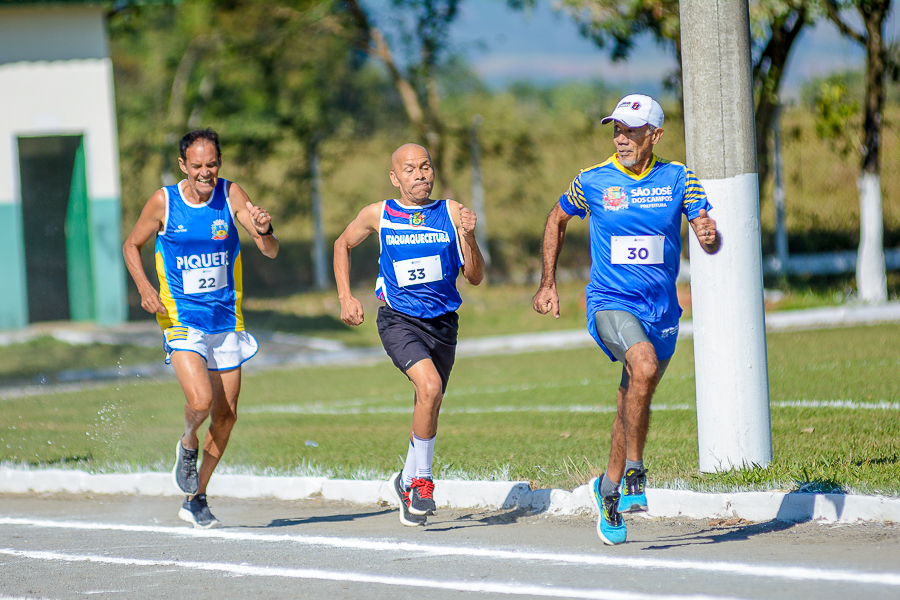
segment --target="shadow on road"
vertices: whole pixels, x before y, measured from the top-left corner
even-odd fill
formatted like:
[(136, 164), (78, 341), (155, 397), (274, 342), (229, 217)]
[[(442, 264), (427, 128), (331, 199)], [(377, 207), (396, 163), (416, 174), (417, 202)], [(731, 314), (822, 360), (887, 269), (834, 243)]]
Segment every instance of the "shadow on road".
[(276, 519), (264, 526), (247, 526), (244, 528), (263, 529), (325, 523), (332, 523), (351, 522), (361, 519), (380, 516), (393, 512), (391, 508), (377, 511), (362, 513), (343, 514), (294, 518)]
[(520, 518), (525, 517), (532, 516), (533, 512), (520, 508), (516, 508), (506, 512), (500, 513), (496, 513), (485, 516), (478, 513), (469, 513), (462, 515), (447, 523), (437, 523), (434, 525), (426, 525), (426, 531), (431, 532), (440, 532), (477, 527), (516, 524)]
[[(663, 540), (672, 540), (668, 543), (649, 545), (643, 550), (667, 550), (679, 547), (695, 545), (749, 540), (753, 536), (784, 531), (799, 525), (797, 521), (792, 522), (775, 519), (770, 521), (733, 526), (725, 530), (699, 530), (693, 533), (670, 536), (663, 536)], [(721, 525), (713, 524), (709, 527), (721, 527)]]

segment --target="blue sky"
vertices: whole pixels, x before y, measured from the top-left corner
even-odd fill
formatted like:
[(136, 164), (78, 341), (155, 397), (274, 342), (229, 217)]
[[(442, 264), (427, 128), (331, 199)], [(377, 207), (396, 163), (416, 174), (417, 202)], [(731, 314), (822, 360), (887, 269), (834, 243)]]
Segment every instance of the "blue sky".
[[(475, 70), (490, 87), (501, 87), (510, 81), (529, 80), (538, 83), (556, 82), (569, 79), (586, 80), (600, 78), (618, 87), (657, 93), (663, 76), (675, 68), (675, 58), (665, 52), (650, 38), (641, 39), (633, 58), (624, 63), (612, 63), (607, 53), (580, 35), (577, 26), (566, 16), (554, 10), (552, 1), (540, 0), (534, 9), (522, 12), (510, 10), (504, 0), (467, 0), (460, 3), (460, 14), (450, 30), (454, 50), (466, 56)], [(787, 96), (795, 96), (803, 82), (811, 77), (834, 71), (862, 68), (865, 53), (858, 45), (840, 36), (836, 28), (828, 22), (822, 22), (813, 29), (802, 33), (792, 53), (784, 84)], [(383, 9), (391, 4), (389, 0), (364, 0), (365, 4), (373, 8), (377, 24), (387, 28), (389, 19)], [(887, 26), (887, 40), (900, 37), (900, 20), (895, 9)]]

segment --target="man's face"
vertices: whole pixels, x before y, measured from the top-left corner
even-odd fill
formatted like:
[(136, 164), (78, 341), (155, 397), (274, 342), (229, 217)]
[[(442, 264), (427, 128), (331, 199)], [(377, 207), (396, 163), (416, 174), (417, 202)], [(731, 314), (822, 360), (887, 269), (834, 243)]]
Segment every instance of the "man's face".
[(429, 155), (425, 148), (411, 144), (402, 147), (396, 151), (392, 161), (392, 169), (390, 173), (391, 180), (394, 186), (399, 188), (401, 192), (401, 198), (414, 203), (419, 203), (429, 199), (433, 188), (434, 180), (434, 173)]
[(215, 144), (209, 142), (205, 140), (197, 140), (185, 151), (185, 159), (178, 158), (181, 169), (187, 176), (188, 184), (203, 196), (211, 194), (217, 184), (220, 162), (216, 152)]
[(614, 142), (618, 155), (619, 164), (627, 168), (644, 164), (651, 156), (653, 152), (653, 147), (658, 141), (662, 134), (662, 129), (657, 127), (652, 134), (647, 124), (641, 127), (635, 128), (630, 127), (620, 122), (614, 121)]

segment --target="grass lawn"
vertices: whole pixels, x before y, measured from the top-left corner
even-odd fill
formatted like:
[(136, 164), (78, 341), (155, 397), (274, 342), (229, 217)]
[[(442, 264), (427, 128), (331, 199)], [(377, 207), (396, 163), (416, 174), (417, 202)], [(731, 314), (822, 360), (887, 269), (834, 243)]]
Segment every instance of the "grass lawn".
[[(652, 424), (645, 457), (654, 485), (706, 490), (811, 488), (897, 495), (900, 491), (900, 417), (896, 380), (900, 369), (899, 324), (768, 335), (774, 462), (766, 469), (709, 475), (698, 473), (692, 342), (683, 340), (655, 397)], [(528, 480), (536, 487), (575, 487), (604, 469), (620, 367), (608, 362), (596, 348), (556, 352), (458, 359), (443, 406), (435, 462), (437, 477)], [(272, 371), (245, 377), (239, 421), (221, 468), (235, 472), (306, 474), (320, 473), (335, 477), (385, 477), (400, 466), (411, 413), (411, 386), (387, 361), (378, 365)], [(12, 465), (77, 467), (100, 472), (131, 470), (169, 470), (173, 445), (180, 435), (183, 397), (176, 383), (131, 382), (115, 387), (0, 401), (0, 461)]]
[(16, 385), (39, 384), (51, 380), (59, 372), (81, 369), (112, 368), (117, 366), (139, 364), (162, 360), (162, 337), (159, 348), (152, 348), (123, 344), (99, 344), (72, 345), (49, 336), (38, 337), (29, 341), (0, 347), (0, 385), (7, 386)]
[[(465, 338), (567, 329), (581, 329), (585, 327), (584, 282), (569, 280), (558, 283), (561, 306), (561, 319), (538, 315), (532, 310), (531, 300), (538, 286), (516, 284), (472, 286), (460, 284), (464, 302), (460, 309), (461, 337)], [(334, 291), (305, 293), (273, 298), (248, 297), (244, 299), (244, 310), (248, 329), (252, 332), (268, 330), (337, 340), (354, 347), (381, 345), (374, 323), (379, 302), (370, 288), (360, 288), (353, 291), (363, 304), (367, 320), (361, 327), (350, 327), (340, 322), (340, 308)], [(160, 336), (160, 349), (126, 345), (92, 344), (74, 346), (46, 335), (27, 342), (0, 346), (0, 386), (24, 385), (52, 381), (60, 372), (81, 369), (112, 368), (116, 366), (160, 362), (163, 358)], [(788, 292), (776, 303), (767, 305), (767, 310), (810, 308), (835, 304), (834, 293), (798, 288)], [(683, 320), (691, 317), (689, 285), (679, 285), (679, 299), (685, 310)]]

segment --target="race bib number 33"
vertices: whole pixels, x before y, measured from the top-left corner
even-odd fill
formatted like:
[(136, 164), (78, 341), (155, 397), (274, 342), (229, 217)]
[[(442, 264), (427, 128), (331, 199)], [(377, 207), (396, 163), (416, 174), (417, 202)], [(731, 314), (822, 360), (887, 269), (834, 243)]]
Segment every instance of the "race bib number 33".
[(658, 235), (656, 236), (611, 236), (611, 264), (662, 264), (664, 260), (665, 236)]
[(436, 255), (399, 261), (393, 263), (398, 286), (405, 287), (412, 285), (427, 283), (440, 280), (442, 277), (442, 269), (440, 256)]
[(225, 287), (227, 283), (227, 273), (225, 265), (215, 267), (183, 270), (182, 275), (183, 289), (186, 294), (197, 294), (210, 292)]

